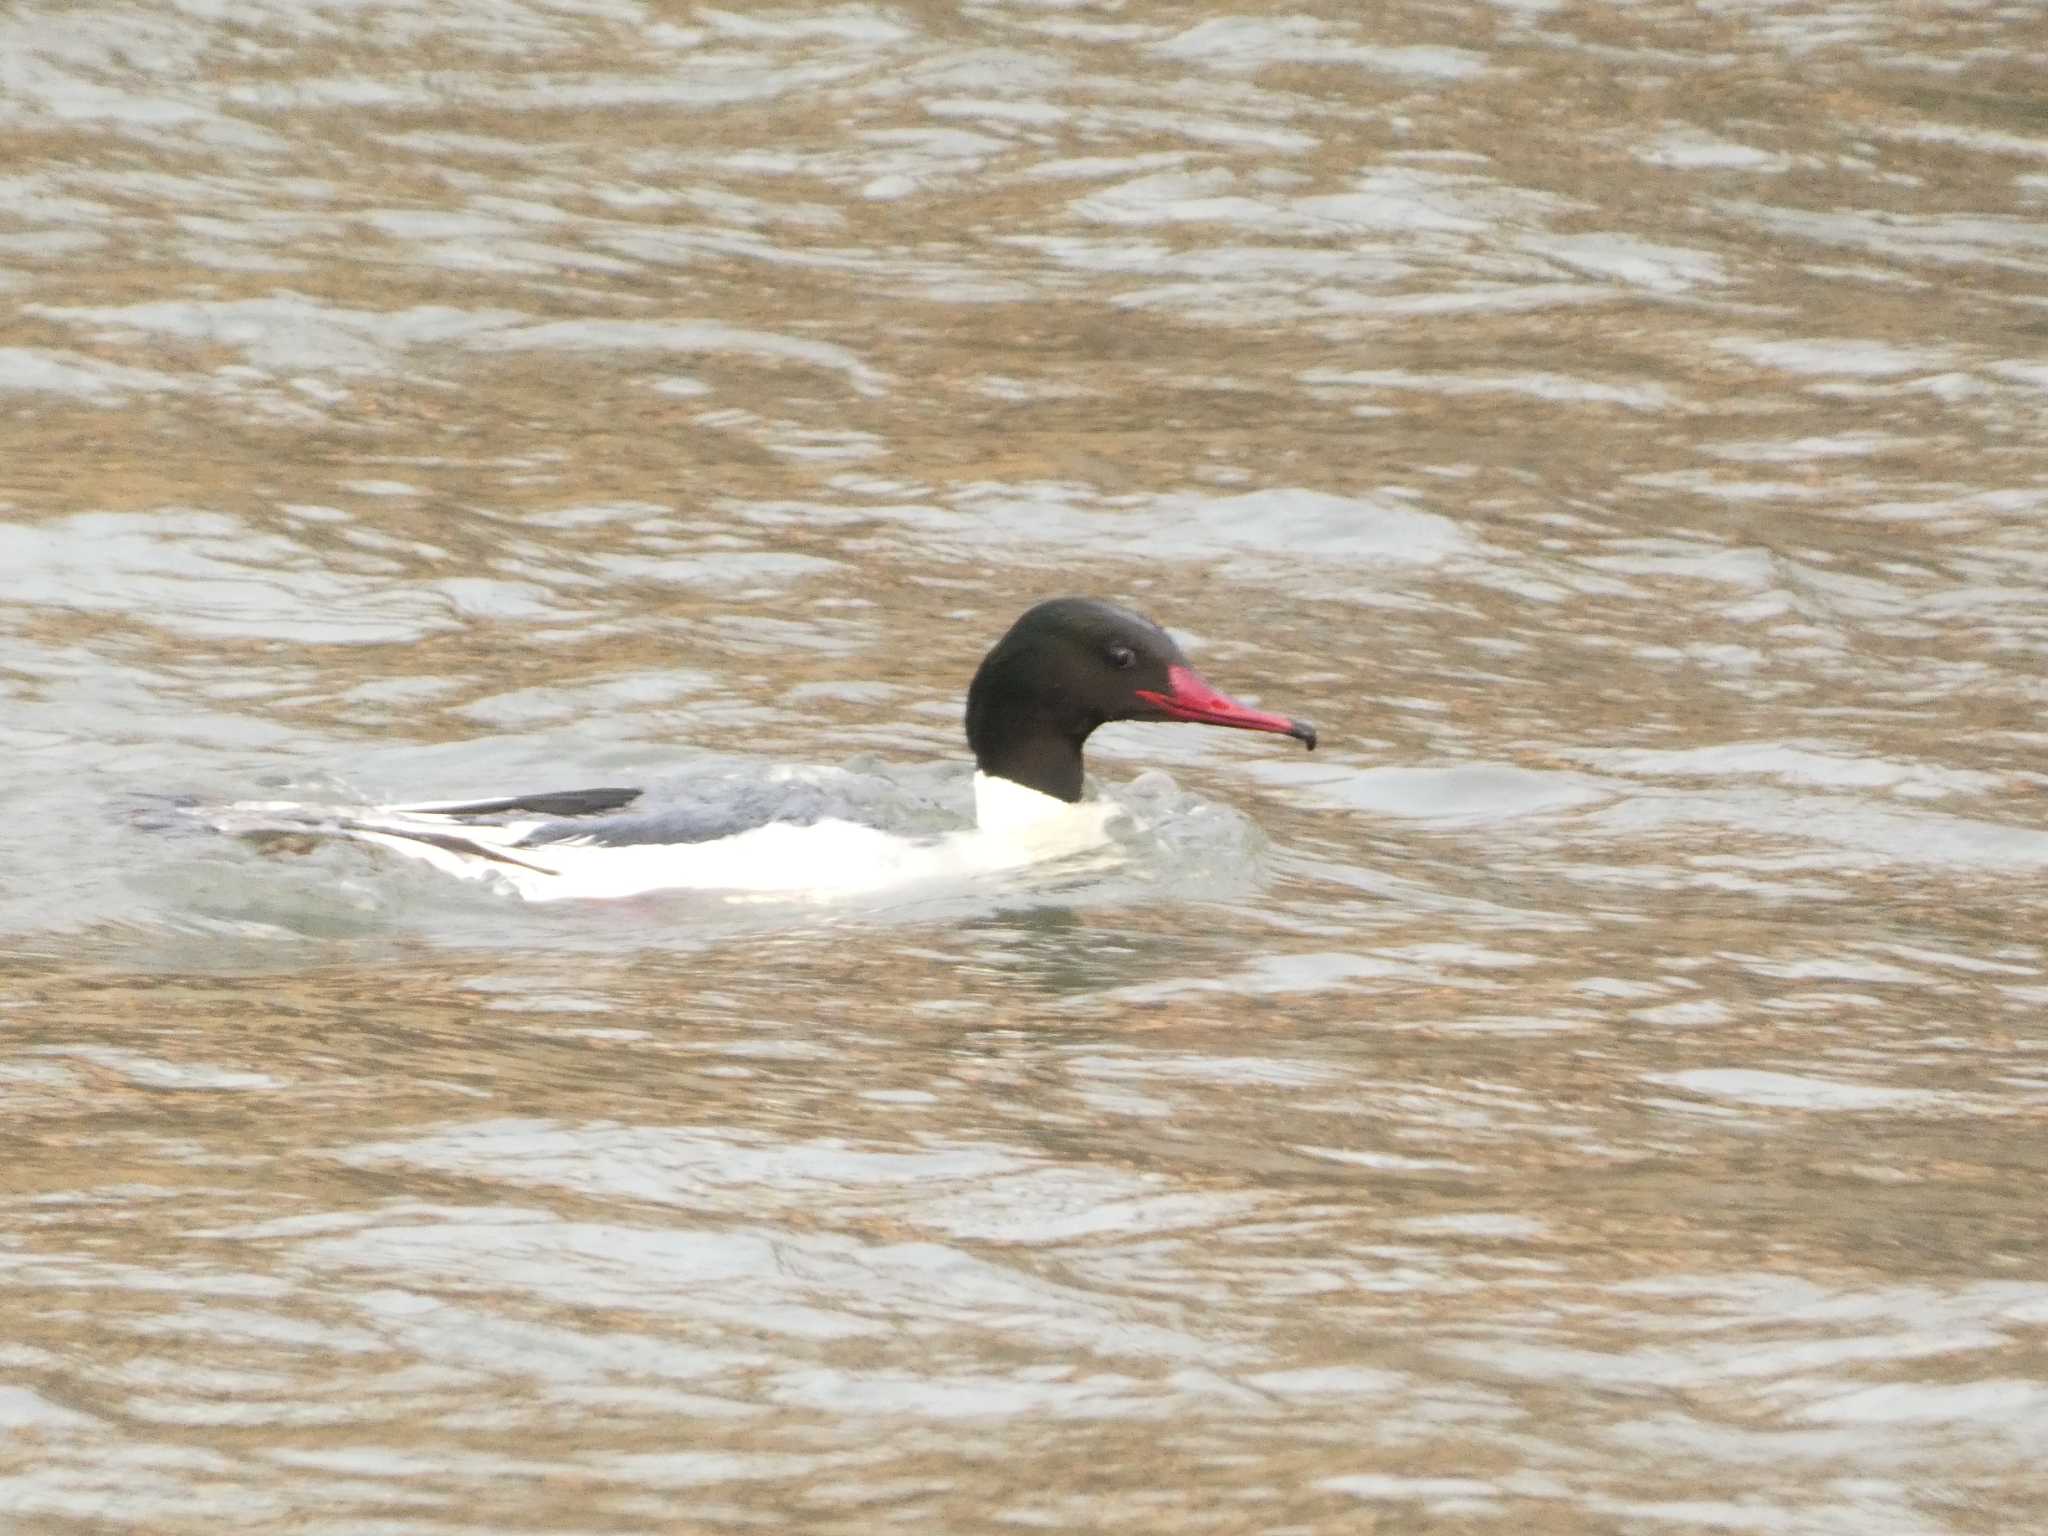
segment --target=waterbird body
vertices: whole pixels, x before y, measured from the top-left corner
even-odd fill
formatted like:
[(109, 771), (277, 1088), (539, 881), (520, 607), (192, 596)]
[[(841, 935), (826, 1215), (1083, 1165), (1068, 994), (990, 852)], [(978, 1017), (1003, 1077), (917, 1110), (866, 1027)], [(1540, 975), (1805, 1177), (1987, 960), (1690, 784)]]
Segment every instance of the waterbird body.
[(873, 777), (835, 768), (784, 768), (670, 786), (658, 794), (634, 788), (601, 788), (463, 801), (356, 807), (285, 802), (245, 802), (190, 811), (219, 830), (254, 837), (334, 836), (383, 846), (462, 877), (499, 879), (530, 900), (623, 896), (670, 888), (798, 895), (847, 893), (924, 879), (1018, 867), (1099, 845), (1116, 807), (1083, 800), (1083, 747), (1095, 728), (1112, 721), (1182, 721), (1285, 735), (1315, 747), (1312, 725), (1243, 705), (1210, 687), (1162, 628), (1132, 611), (1092, 599), (1062, 598), (1040, 603), (1022, 614), (983, 659), (968, 689), (964, 727), (976, 763), (974, 828), (914, 837), (875, 823), (888, 787)]

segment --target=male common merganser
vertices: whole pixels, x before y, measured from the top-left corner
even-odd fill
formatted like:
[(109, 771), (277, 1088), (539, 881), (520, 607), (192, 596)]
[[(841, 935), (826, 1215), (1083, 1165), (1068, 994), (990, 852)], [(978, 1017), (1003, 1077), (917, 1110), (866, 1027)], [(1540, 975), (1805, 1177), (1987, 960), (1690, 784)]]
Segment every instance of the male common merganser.
[(975, 827), (918, 838), (864, 822), (886, 795), (876, 779), (838, 769), (791, 769), (666, 787), (660, 792), (603, 787), (472, 801), (362, 807), (256, 801), (188, 810), (220, 831), (259, 837), (337, 836), (384, 846), (465, 878), (496, 878), (530, 900), (625, 896), (672, 888), (799, 896), (854, 893), (916, 880), (1016, 867), (1099, 845), (1117, 806), (1083, 800), (1083, 745), (1097, 727), (1111, 721), (1183, 721), (1286, 735), (1314, 749), (1318, 734), (1309, 723), (1246, 707), (1209, 686), (1159, 625), (1105, 601), (1061, 597), (1027, 610), (983, 659), (968, 690), (964, 727), (975, 761)]

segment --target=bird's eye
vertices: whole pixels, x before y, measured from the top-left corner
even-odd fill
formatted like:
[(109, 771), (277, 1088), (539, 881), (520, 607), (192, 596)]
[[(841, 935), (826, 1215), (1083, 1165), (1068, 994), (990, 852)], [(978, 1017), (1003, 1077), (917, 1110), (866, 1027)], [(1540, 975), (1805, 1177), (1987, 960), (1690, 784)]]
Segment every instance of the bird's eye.
[(1127, 669), (1134, 665), (1136, 659), (1135, 652), (1129, 647), (1118, 645), (1110, 648), (1107, 653), (1107, 659), (1112, 666), (1118, 669)]

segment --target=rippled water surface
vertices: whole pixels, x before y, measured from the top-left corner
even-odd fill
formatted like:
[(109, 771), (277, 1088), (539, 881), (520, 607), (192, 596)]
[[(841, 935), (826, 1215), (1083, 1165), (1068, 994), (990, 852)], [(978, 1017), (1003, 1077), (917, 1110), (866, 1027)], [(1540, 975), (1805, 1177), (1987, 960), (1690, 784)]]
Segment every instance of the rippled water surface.
[[(1122, 0), (724, 8), (637, 0), (17, 5), (0, 27), (0, 1324), (0, 1509), (19, 1532), (590, 1533), (753, 1530), (1698, 1533), (1943, 1536), (2033, 1529), (2048, 1500), (2048, 950), (2048, 113), (2048, 21), (2035, 3), (1613, 5), (1544, 0), (1264, 8)], [(1188, 728), (1113, 727), (1090, 758), (1110, 786), (1184, 801), (1176, 835), (1131, 867), (1001, 878), (914, 900), (791, 908), (681, 898), (544, 909), (343, 848), (290, 856), (135, 825), (137, 794), (442, 796), (631, 781), (703, 759), (868, 760), (954, 785), (963, 680), (1018, 608), (1061, 591), (1118, 597), (1172, 625), (1218, 685), (1319, 722), (1325, 750)]]

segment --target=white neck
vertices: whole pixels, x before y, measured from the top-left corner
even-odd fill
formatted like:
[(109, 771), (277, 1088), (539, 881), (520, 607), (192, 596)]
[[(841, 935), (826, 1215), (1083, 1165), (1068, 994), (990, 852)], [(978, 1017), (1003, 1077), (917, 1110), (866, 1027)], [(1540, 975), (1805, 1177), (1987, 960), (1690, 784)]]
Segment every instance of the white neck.
[(1075, 806), (1005, 778), (993, 776), (977, 770), (974, 777), (976, 824), (981, 832), (1000, 836), (1019, 833), (1072, 813)]

